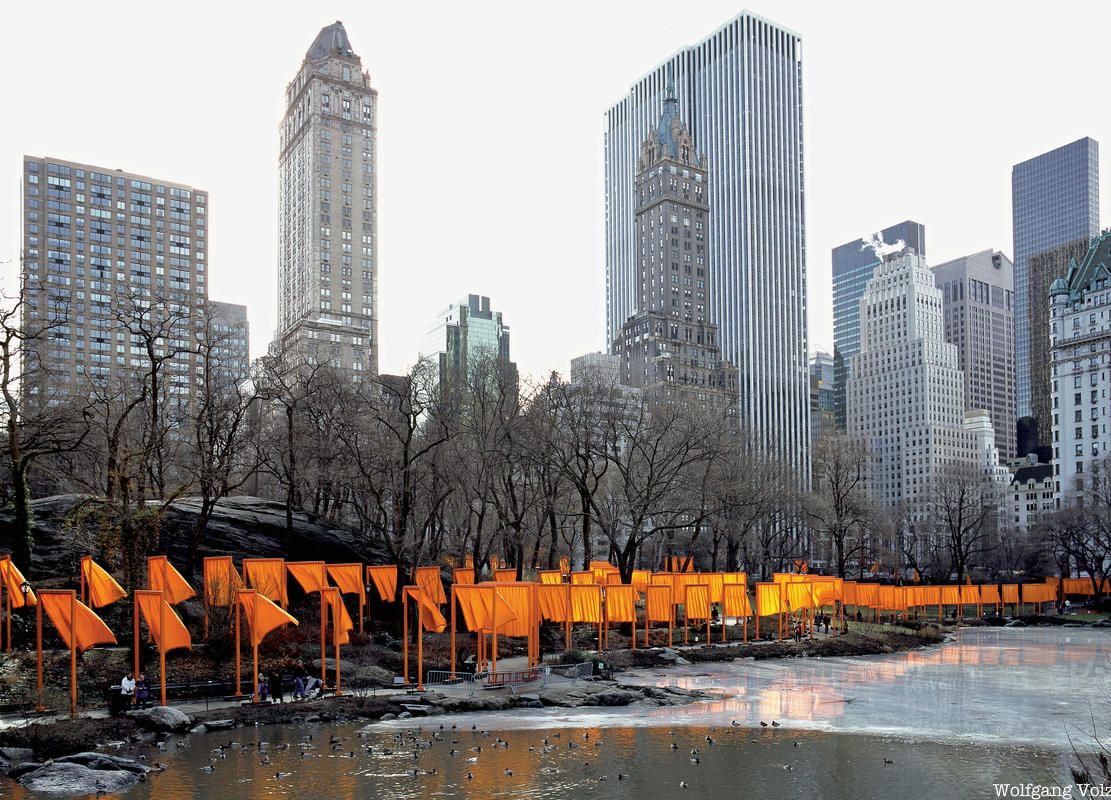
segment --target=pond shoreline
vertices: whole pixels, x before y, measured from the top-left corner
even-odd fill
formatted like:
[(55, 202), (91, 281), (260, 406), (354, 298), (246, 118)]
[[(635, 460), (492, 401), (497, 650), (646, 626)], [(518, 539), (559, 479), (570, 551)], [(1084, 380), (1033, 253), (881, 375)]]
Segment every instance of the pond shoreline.
[(117, 751), (150, 746), (171, 735), (258, 725), (319, 723), (364, 723), (410, 716), (415, 719), (475, 711), (505, 711), (520, 707), (643, 706), (684, 705), (717, 696), (702, 692), (621, 684), (620, 673), (628, 669), (726, 661), (876, 655), (939, 645), (950, 631), (930, 624), (917, 631), (886, 628), (793, 642), (737, 643), (713, 646), (639, 649), (610, 652), (603, 657), (617, 679), (551, 687), (514, 694), (503, 691), (466, 697), (450, 696), (438, 693), (377, 695), (351, 694), (322, 700), (233, 706), (192, 713), (188, 724), (170, 732), (128, 715), (39, 722), (0, 731), (0, 750), (23, 757), (0, 765), (5, 771), (23, 761), (45, 761), (86, 751), (93, 747)]

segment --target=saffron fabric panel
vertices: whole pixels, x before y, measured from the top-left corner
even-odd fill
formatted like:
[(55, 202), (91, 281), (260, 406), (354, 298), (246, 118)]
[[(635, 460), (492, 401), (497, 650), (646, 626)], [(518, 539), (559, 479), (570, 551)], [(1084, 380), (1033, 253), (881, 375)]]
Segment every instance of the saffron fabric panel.
[(550, 621), (561, 623), (568, 621), (570, 613), (570, 594), (567, 586), (563, 584), (549, 584), (545, 583), (537, 587), (540, 612), (543, 618)]
[(876, 608), (879, 604), (879, 585), (871, 583), (856, 583), (856, 605)]
[(462, 612), (467, 629), (473, 632), (490, 632), (496, 628), (500, 629), (515, 620), (516, 616), (513, 609), (500, 594), (495, 584), (480, 584), (455, 587), (454, 594)]
[(757, 613), (762, 616), (777, 615), (788, 611), (780, 584), (776, 583), (756, 583), (756, 592)]
[(381, 600), (385, 602), (394, 602), (396, 595), (396, 590), (398, 579), (398, 565), (380, 565), (378, 566), (368, 566), (366, 570), (368, 578), (374, 585)]
[(425, 566), (416, 568), (414, 574), (414, 583), (425, 590), (429, 598), (437, 605), (441, 605), (447, 602), (446, 594), (442, 583), (440, 566)]
[(632, 585), (613, 585), (606, 588), (606, 611), (607, 619), (612, 622), (636, 622), (636, 604), (639, 594)]
[(39, 594), (38, 599), (42, 607), (68, 648), (73, 646), (81, 653), (98, 644), (117, 644), (116, 638), (100, 617), (91, 609), (76, 599), (70, 591), (44, 591)]
[(601, 594), (600, 587), (592, 585), (571, 585), (571, 607), (574, 622), (602, 623)]
[(203, 562), (205, 595), (206, 602), (211, 606), (228, 607), (234, 602), (237, 592), (243, 588), (243, 582), (235, 568), (231, 556), (218, 556), (216, 557), (206, 557)]
[(631, 585), (635, 588), (638, 593), (644, 593), (649, 582), (650, 578), (650, 572), (646, 570), (634, 570), (631, 577)]
[(191, 586), (169, 561), (165, 555), (148, 557), (147, 565), (148, 573), (148, 589), (160, 592), (170, 605), (174, 605), (196, 596), (196, 592)]
[[(160, 652), (165, 653), (175, 649), (191, 649), (191, 637), (188, 631), (170, 604), (160, 594), (136, 593), (135, 598), (142, 616)], [(166, 627), (163, 631), (163, 621)]]
[(557, 570), (546, 570), (539, 573), (541, 585), (547, 585), (562, 584), (563, 573)]
[(671, 600), (672, 590), (670, 585), (653, 584), (646, 587), (646, 622), (667, 622), (671, 620)]
[(33, 591), (29, 591), (25, 598), (22, 587), (25, 582), (25, 578), (9, 556), (0, 559), (0, 581), (2, 581), (9, 596), (12, 608), (21, 608), (27, 605), (36, 605), (36, 597)]
[(258, 590), (240, 592), (239, 597), (247, 622), (252, 645), (258, 646), (270, 632), (288, 624), (299, 625), (298, 621)]
[(328, 607), (329, 615), (334, 631), (336, 642), (340, 645), (348, 644), (350, 639), (350, 633), (355, 627), (342, 598), (342, 591), (335, 587), (329, 587), (324, 590), (323, 596)]
[(726, 584), (724, 588), (723, 601), (723, 616), (730, 617), (747, 617), (753, 613), (745, 584)]
[(508, 582), (515, 582), (517, 579), (517, 572), (515, 568), (500, 568), (493, 571), (493, 577), (494, 581), (499, 583)]
[(709, 588), (710, 602), (715, 603), (721, 603), (723, 600), (724, 575), (721, 573), (708, 573), (703, 575), (705, 582)]
[(980, 605), (982, 601), (980, 589), (979, 585), (962, 585), (960, 588), (961, 605)]
[(268, 599), (276, 601), (284, 606), (287, 601), (285, 561), (280, 558), (245, 558), (242, 562), (244, 577), (249, 586)]
[(571, 573), (571, 583), (577, 585), (585, 585), (594, 583), (594, 571), (580, 571)]
[(471, 584), (475, 583), (475, 571), (473, 567), (466, 567), (464, 568), (456, 568), (453, 572), (453, 584)]
[(499, 623), (497, 628), (499, 635), (515, 637), (529, 637), (536, 627), (533, 621), (533, 601), (536, 584), (521, 582), (497, 584), (495, 591), (499, 598), (510, 608), (512, 618)]
[(1004, 584), (1002, 588), (1003, 603), (1008, 604), (1017, 604), (1019, 601), (1019, 588), (1017, 584)]
[(314, 593), (322, 591), (327, 585), (327, 574), (325, 562), (321, 561), (308, 561), (304, 562), (287, 562), (286, 567), (288, 572), (298, 583), (306, 593)]
[(1000, 604), (1001, 598), (998, 585), (994, 584), (985, 584), (980, 586), (981, 602), (985, 604)]
[(361, 600), (365, 602), (365, 585), (363, 579), (363, 566), (357, 562), (349, 564), (336, 564), (327, 566), (328, 575), (338, 588), (342, 594), (354, 594), (359, 596)]
[(689, 584), (685, 587), (684, 606), (684, 620), (707, 620), (710, 615), (710, 587), (706, 584)]
[(85, 557), (82, 561), (82, 568), (90, 602), (93, 607), (98, 608), (108, 605), (126, 597), (127, 593), (109, 573), (89, 557)]
[(415, 593), (415, 598), (418, 604), (420, 624), (424, 630), (439, 633), (445, 630), (447, 626), (447, 622), (439, 607), (424, 588), (419, 588)]
[(788, 603), (791, 611), (797, 611), (814, 607), (811, 585), (809, 582), (790, 582), (783, 585), (785, 589)]

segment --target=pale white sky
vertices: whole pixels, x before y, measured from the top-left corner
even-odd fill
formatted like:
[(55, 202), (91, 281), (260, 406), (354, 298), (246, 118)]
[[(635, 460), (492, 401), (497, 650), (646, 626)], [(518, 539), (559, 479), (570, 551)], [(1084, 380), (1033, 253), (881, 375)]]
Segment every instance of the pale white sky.
[[(1088, 134), (1111, 148), (1111, 96), (1107, 84), (1111, 2), (851, 2), (754, 0), (746, 6), (714, 0), (695, 2), (432, 3), (148, 3), (101, 2), (5, 3), (0, 11), (0, 255), (10, 288), (19, 250), (19, 180), (22, 154), (50, 155), (187, 183), (211, 192), (210, 289), (212, 298), (249, 305), (253, 357), (262, 353), (273, 332), (276, 304), (277, 127), (283, 112), (283, 91), (320, 28), (340, 18), (379, 92), (380, 369), (390, 373), (406, 368), (437, 311), (466, 293), (488, 294), (513, 331), (513, 355), (526, 375), (566, 370), (570, 357), (604, 347), (603, 114), (635, 80), (680, 47), (697, 42), (744, 7), (798, 31), (803, 36), (810, 348), (832, 350), (830, 248), (909, 217), (925, 224), (932, 264), (990, 247), (1011, 254), (1010, 167), (1016, 162)], [(1111, 161), (1103, 168), (1103, 201), (1106, 193)]]

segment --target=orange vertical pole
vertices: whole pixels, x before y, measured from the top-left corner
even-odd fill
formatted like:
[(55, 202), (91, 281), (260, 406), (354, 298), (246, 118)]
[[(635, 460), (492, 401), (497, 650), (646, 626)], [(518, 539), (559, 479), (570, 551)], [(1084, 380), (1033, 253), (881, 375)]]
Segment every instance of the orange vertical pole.
[(365, 588), (359, 592), (359, 631), (361, 635), (364, 631), (364, 618), (365, 596)]
[(235, 697), (242, 697), (241, 686), (241, 634), (240, 617), (241, 613), (239, 592), (237, 591), (234, 599), (235, 611), (235, 650), (236, 684)]
[(712, 644), (710, 636), (711, 632), (711, 622), (709, 612), (706, 618), (706, 624), (707, 644)]
[(76, 601), (76, 594), (70, 590), (71, 609), (70, 618), (71, 631), (70, 629), (70, 666), (71, 688), (71, 719), (76, 719), (78, 715), (77, 708), (77, 679), (76, 675), (77, 667)]
[(41, 601), (36, 604), (36, 643), (37, 665), (37, 681), (38, 699), (36, 711), (40, 713), (45, 710), (43, 703), (44, 684), (43, 679), (43, 651), (42, 634), (43, 630), (42, 613), (42, 606)]
[[(743, 619), (743, 643), (747, 644), (747, 615)], [(757, 619), (757, 626), (758, 624), (758, 617)]]
[(320, 598), (320, 633), (321, 655), (321, 667), (322, 673), (321, 678), (322, 686), (326, 686), (326, 642), (327, 620), (325, 605), (325, 598), (323, 589), (319, 592)]
[(631, 639), (632, 645), (632, 650), (636, 651), (636, 622), (637, 618), (636, 609), (636, 601), (634, 596), (633, 612), (632, 627), (632, 635)]
[(260, 698), (258, 691), (259, 678), (258, 655), (258, 645), (254, 642), (254, 638), (252, 635), (253, 655), (252, 692), (252, 703), (258, 703)]
[(165, 635), (165, 614), (166, 602), (164, 597), (160, 597), (160, 634), (163, 638), (163, 642), (158, 642), (160, 658), (161, 705), (166, 707), (167, 703), (166, 658), (164, 645)]
[(6, 613), (6, 630), (5, 651), (10, 653), (12, 642), (11, 620), (12, 612), (12, 606), (11, 602), (10, 591), (6, 590), (6, 583), (0, 589), (4, 590)]
[(403, 588), (402, 593), (403, 615), (403, 683), (407, 686), (409, 682), (408, 637), (408, 615), (407, 611), (408, 597), (408, 592), (406, 588)]
[(423, 626), (418, 612), (417, 628), (416, 628), (418, 641), (417, 656), (418, 654), (417, 671), (417, 686), (418, 690), (423, 690)]
[(456, 608), (455, 588), (453, 584), (452, 590), (450, 618), (451, 616), (451, 651), (450, 655), (451, 671), (451, 677), (453, 681), (456, 676), (456, 625), (457, 615)]
[(140, 667), (139, 644), (139, 605), (137, 596), (133, 596), (133, 673), (136, 681), (138, 680)]
[[(333, 647), (335, 658), (335, 694), (337, 697), (341, 695), (341, 658), (338, 626), (333, 622), (332, 628), (333, 634)], [(338, 588), (334, 590), (334, 596), (337, 603), (343, 603), (343, 598)]]
[(492, 634), (491, 638), (492, 656), (492, 672), (497, 672), (498, 643), (497, 645), (498, 635), (496, 625), (492, 624)]

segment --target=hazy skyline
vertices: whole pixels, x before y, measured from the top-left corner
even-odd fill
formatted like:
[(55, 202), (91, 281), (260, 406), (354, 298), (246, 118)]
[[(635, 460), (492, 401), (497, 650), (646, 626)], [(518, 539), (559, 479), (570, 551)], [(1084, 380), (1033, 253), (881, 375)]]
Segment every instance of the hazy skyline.
[[(364, 6), (280, 4), (262, 18), (235, 6), (202, 2), (168, 12), (150, 4), (113, 3), (25, 6), (0, 12), (0, 52), (8, 123), (0, 134), (0, 253), (6, 291), (13, 292), (20, 243), (19, 186), (21, 155), (56, 156), (194, 185), (210, 192), (210, 298), (248, 305), (256, 358), (271, 340), (276, 319), (278, 138), (285, 88), (320, 28), (341, 19), (379, 94), (380, 370), (397, 373), (411, 363), (438, 310), (467, 293), (488, 295), (513, 332), (513, 357), (524, 375), (566, 370), (570, 358), (604, 347), (603, 142), (604, 112), (634, 81), (679, 48), (698, 42), (745, 7), (801, 34), (803, 43), (810, 349), (832, 350), (831, 247), (910, 217), (928, 226), (933, 265), (991, 247), (1011, 254), (1010, 170), (1013, 164), (1086, 135), (1106, 144), (1110, 115), (1099, 98), (1104, 69), (1101, 33), (1111, 21), (1111, 6), (1063, 2), (1050, 14), (1028, 15), (1013, 3), (933, 4), (699, 3), (675, 17), (664, 2), (568, 3), (556, 9), (503, 4), (393, 6), (387, 11)], [(1111, 167), (1100, 178), (1104, 197)]]

